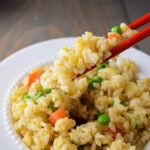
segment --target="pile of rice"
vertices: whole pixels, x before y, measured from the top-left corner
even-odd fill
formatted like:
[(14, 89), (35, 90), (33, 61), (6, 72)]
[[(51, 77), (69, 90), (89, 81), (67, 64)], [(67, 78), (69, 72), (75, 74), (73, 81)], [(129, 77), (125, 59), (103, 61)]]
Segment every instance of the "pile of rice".
[[(77, 75), (82, 73), (93, 65), (101, 62), (107, 57), (111, 55), (110, 49), (118, 45), (121, 41), (130, 37), (137, 32), (128, 28), (126, 24), (122, 23), (120, 26), (122, 33), (120, 37), (108, 39), (101, 37), (94, 36), (89, 31), (77, 39), (73, 47), (69, 48), (66, 47), (61, 50), (59, 58), (51, 65), (43, 66), (32, 71), (42, 69), (43, 73), (39, 79), (32, 83), (30, 87), (27, 86), (29, 81), (28, 76), (13, 90), (10, 99), (10, 108), (11, 116), (14, 128), (24, 143), (32, 150), (136, 150), (142, 150), (147, 142), (150, 138), (150, 78), (147, 78), (138, 80), (136, 76), (138, 69), (135, 63), (128, 59), (119, 58), (119, 57), (112, 59), (102, 67), (99, 67), (77, 79), (73, 80)], [(50, 123), (49, 118), (54, 110), (48, 106), (53, 103), (55, 109), (62, 108), (68, 112), (68, 116), (60, 119), (53, 125)], [(110, 122), (106, 125), (99, 123), (96, 116), (99, 113), (107, 114), (110, 118)], [(31, 98), (35, 96), (35, 94), (44, 88), (45, 89), (51, 89), (51, 92), (45, 95), (41, 95), (36, 101)], [(94, 83), (92, 89), (89, 85), (89, 80), (96, 76), (102, 79), (101, 83)], [(27, 92), (29, 96), (28, 100), (24, 100), (24, 96)], [(111, 32), (107, 34), (112, 34)]]

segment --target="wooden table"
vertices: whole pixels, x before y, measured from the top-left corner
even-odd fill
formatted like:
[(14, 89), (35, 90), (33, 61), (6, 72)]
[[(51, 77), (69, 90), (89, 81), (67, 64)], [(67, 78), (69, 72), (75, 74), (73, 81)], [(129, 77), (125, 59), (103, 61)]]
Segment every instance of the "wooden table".
[[(105, 35), (109, 31), (112, 26), (117, 25), (121, 22), (126, 22), (128, 23), (132, 21), (150, 10), (150, 0), (1, 0), (0, 3), (0, 61), (2, 60), (11, 54), (28, 45), (38, 42), (54, 38), (73, 36), (80, 36), (84, 32), (88, 30), (92, 32), (97, 35)], [(147, 53), (150, 54), (150, 37), (137, 45), (138, 48)]]

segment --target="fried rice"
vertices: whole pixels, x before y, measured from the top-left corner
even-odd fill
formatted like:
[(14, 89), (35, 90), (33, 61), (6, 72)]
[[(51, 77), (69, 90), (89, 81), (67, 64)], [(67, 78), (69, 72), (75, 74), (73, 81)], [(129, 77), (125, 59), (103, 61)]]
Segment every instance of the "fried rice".
[[(137, 79), (138, 67), (132, 60), (116, 57), (103, 64), (103, 60), (111, 55), (111, 49), (117, 45), (123, 40), (128, 38), (137, 32), (130, 29), (126, 24), (122, 23), (120, 26), (122, 32), (121, 34), (115, 33), (118, 36), (112, 36), (114, 32), (108, 32), (108, 38), (95, 36), (90, 32), (85, 32), (82, 37), (78, 37), (73, 47), (71, 48), (65, 47), (60, 50), (59, 58), (52, 64), (48, 64), (32, 70), (15, 88), (12, 92), (10, 98), (10, 110), (13, 127), (23, 142), (32, 150), (142, 150), (150, 138), (150, 78)], [(75, 79), (78, 74), (82, 74), (85, 70), (95, 64), (100, 64), (97, 68), (80, 77)], [(56, 112), (61, 108), (65, 113), (56, 119)], [(40, 76), (34, 74), (34, 73), (40, 70)], [(30, 75), (34, 75), (35, 79)]]

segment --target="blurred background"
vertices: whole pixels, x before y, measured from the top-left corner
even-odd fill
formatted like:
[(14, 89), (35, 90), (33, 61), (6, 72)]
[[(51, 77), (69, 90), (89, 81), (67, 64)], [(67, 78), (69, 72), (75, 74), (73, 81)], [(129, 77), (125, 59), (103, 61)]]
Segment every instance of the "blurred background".
[[(97, 35), (105, 36), (112, 26), (117, 25), (123, 22), (129, 23), (137, 18), (150, 11), (150, 0), (0, 0), (0, 61), (2, 60), (11, 54), (26, 46), (42, 41), (55, 38), (76, 36), (80, 36), (84, 32), (88, 30), (92, 32)], [(136, 47), (150, 55), (150, 38), (148, 38), (143, 41), (139, 43)]]

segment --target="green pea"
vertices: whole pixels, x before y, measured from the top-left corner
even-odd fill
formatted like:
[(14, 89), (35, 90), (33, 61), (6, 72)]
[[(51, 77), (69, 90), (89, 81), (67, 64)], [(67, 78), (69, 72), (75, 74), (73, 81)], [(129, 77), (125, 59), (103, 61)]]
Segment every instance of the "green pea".
[(51, 89), (45, 88), (43, 88), (43, 92), (46, 94), (47, 94), (51, 93)]
[(99, 116), (97, 120), (100, 124), (104, 125), (108, 125), (110, 121), (110, 117), (106, 114), (103, 114)]
[(107, 62), (100, 64), (97, 68), (97, 70), (106, 68), (108, 66), (108, 62)]
[(30, 97), (28, 94), (29, 93), (25, 94), (23, 98), (25, 101), (31, 98)]
[(110, 30), (113, 32), (120, 34), (122, 34), (122, 30), (121, 30), (120, 26), (115, 26)]
[(55, 107), (53, 102), (51, 102), (49, 106), (49, 107), (53, 112), (57, 110), (57, 108)]
[(77, 148), (77, 150), (84, 150), (84, 146), (80, 145), (78, 145)]
[(95, 76), (95, 78), (94, 76), (92, 80), (97, 83), (101, 83), (103, 79), (101, 77), (97, 76)]
[(104, 80), (102, 78), (98, 76), (95, 76), (89, 80), (88, 81), (88, 87), (92, 89), (94, 89), (95, 88), (93, 84), (95, 83), (99, 83), (99, 84)]
[(95, 83), (91, 80), (88, 81), (88, 86), (90, 89), (94, 89), (93, 83)]
[(41, 91), (37, 92), (33, 97), (33, 100), (37, 100), (39, 98), (43, 95), (43, 91)]

